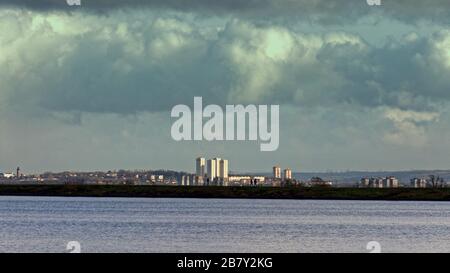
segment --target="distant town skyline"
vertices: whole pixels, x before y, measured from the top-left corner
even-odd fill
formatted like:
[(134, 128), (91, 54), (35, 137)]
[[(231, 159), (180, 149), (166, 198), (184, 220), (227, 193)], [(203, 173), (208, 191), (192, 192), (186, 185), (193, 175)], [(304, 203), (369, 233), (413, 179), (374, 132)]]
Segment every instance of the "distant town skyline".
[[(14, 172), (18, 165), (24, 173), (73, 170), (162, 169), (190, 171), (194, 168), (192, 158), (200, 154), (207, 158), (219, 157), (229, 159), (232, 172), (260, 172), (271, 169), (273, 165), (288, 166), (294, 172), (362, 170), (377, 171), (449, 169), (450, 153), (450, 22), (450, 2), (409, 0), (385, 1), (378, 7), (367, 5), (366, 1), (308, 0), (233, 1), (201, 0), (190, 6), (190, 1), (86, 1), (81, 8), (68, 6), (64, 1), (0, 0), (0, 170)], [(279, 148), (273, 152), (260, 152), (260, 144), (247, 141), (174, 141), (170, 133), (173, 120), (170, 116), (171, 108), (179, 104), (191, 105), (194, 97), (202, 97), (205, 105), (279, 105)]]
[[(68, 169), (56, 169), (32, 170), (26, 170), (22, 172), (22, 167), (18, 167), (21, 173), (26, 175), (33, 174), (40, 174), (48, 172), (50, 173), (69, 172), (99, 172), (118, 171), (122, 170), (127, 171), (161, 171), (163, 170), (168, 171), (181, 172), (193, 174), (196, 174), (196, 168), (195, 166), (190, 169), (179, 169), (164, 167), (159, 168), (148, 166), (149, 167), (137, 168), (107, 168), (101, 169), (97, 168), (87, 169), (76, 169), (72, 168)], [(282, 169), (280, 168), (280, 175), (285, 175), (286, 171), (291, 174), (308, 173), (354, 173), (374, 173), (381, 172), (385, 173), (394, 172), (432, 172), (439, 171), (450, 172), (450, 168), (446, 169), (397, 169), (361, 170), (344, 169), (342, 170), (298, 170), (287, 167)], [(274, 174), (274, 167), (273, 164), (264, 169), (254, 170), (237, 170), (229, 169), (229, 175), (240, 174)], [(0, 173), (16, 175), (17, 171), (17, 167), (9, 169), (0, 168)], [(206, 173), (206, 167), (205, 169), (205, 175)]]

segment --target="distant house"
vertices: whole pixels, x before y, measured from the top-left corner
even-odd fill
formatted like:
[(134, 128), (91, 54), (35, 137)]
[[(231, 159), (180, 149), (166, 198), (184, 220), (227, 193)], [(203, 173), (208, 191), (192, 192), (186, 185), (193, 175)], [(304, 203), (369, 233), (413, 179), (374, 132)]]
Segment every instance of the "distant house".
[(312, 177), (309, 183), (312, 186), (322, 186), (329, 187), (333, 186), (333, 182), (324, 180), (322, 178), (318, 177)]
[(427, 179), (423, 178), (412, 178), (411, 181), (410, 179), (411, 187), (416, 188), (426, 188), (427, 186)]
[(12, 173), (0, 173), (0, 178), (4, 178), (9, 179), (14, 177), (15, 175)]

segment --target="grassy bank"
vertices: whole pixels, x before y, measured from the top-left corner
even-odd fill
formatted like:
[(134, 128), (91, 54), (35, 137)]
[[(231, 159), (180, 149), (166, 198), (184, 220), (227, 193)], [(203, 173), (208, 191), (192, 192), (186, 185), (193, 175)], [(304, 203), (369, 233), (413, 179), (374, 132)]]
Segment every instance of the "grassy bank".
[(116, 186), (96, 185), (0, 185), (0, 195), (7, 196), (64, 196), (107, 197), (158, 197), (167, 198), (171, 197), (184, 198), (241, 198), (264, 199), (317, 199), (340, 200), (410, 200), (433, 201), (450, 201), (450, 188), (444, 189), (410, 189), (406, 188), (396, 189), (373, 189), (351, 188), (279, 188), (257, 187), (187, 187), (165, 186), (136, 186), (120, 185)]

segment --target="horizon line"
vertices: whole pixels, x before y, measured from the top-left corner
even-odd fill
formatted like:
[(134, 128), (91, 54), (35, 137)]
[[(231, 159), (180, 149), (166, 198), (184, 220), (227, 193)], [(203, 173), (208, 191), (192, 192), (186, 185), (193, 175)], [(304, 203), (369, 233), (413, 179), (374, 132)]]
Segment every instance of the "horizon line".
[[(79, 173), (102, 172), (112, 172), (125, 171), (134, 172), (132, 171), (141, 172), (146, 172), (169, 171), (183, 173), (194, 174), (196, 171), (191, 171), (171, 169), (167, 168), (146, 169), (140, 168), (141, 169), (136, 169), (116, 168), (118, 169), (98, 170), (100, 169), (88, 170), (51, 170), (35, 171), (27, 173), (27, 171), (21, 174), (32, 175), (48, 173), (55, 173), (72, 172)], [(309, 170), (303, 171), (292, 170), (292, 174), (311, 173), (325, 174), (342, 173), (374, 173), (381, 172), (379, 173), (396, 172), (450, 172), (450, 169), (441, 169), (410, 169), (388, 170), (319, 170), (313, 171)], [(235, 171), (229, 170), (230, 175), (260, 174), (272, 173), (272, 171)], [(13, 171), (5, 171), (0, 169), (0, 173), (15, 173), (16, 170), (15, 167)]]

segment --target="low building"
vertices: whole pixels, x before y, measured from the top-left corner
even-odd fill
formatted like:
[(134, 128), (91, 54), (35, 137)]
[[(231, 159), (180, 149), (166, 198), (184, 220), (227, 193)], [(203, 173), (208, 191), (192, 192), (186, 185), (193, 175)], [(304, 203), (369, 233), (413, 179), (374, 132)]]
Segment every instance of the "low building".
[(193, 179), (194, 179), (195, 183), (195, 185), (200, 186), (206, 185), (205, 184), (205, 180), (206, 182), (207, 178), (206, 176), (199, 176), (195, 175)]
[(1, 173), (0, 176), (0, 178), (3, 178), (10, 179), (15, 177), (14, 173)]
[(241, 175), (240, 175), (230, 175), (228, 178), (228, 183), (227, 181), (226, 186), (266, 186), (267, 178), (264, 176)]
[(250, 185), (250, 183), (252, 179), (252, 177), (248, 175), (229, 175), (228, 180), (228, 186), (241, 186)]
[(398, 179), (392, 176), (388, 176), (390, 177), (381, 177), (361, 178), (359, 186), (365, 188), (397, 188), (401, 185), (400, 184)]
[(369, 187), (370, 183), (370, 179), (368, 178), (361, 178), (359, 186), (365, 188), (365, 187)]
[(309, 185), (312, 186), (320, 186), (329, 187), (333, 186), (333, 182), (332, 181), (328, 181), (321, 179), (323, 178), (318, 177), (314, 177), (309, 181)]
[(396, 178), (392, 176), (391, 176), (383, 179), (383, 187), (388, 188), (398, 188), (399, 186), (399, 180)]
[(410, 181), (410, 183), (411, 187), (416, 188), (426, 188), (427, 186), (427, 180), (424, 178), (412, 178)]
[(192, 186), (197, 185), (196, 176), (197, 175), (182, 175), (181, 180), (181, 185), (184, 186)]
[(264, 183), (266, 181), (266, 177), (262, 176), (255, 176), (254, 175), (253, 180), (255, 180), (259, 183)]

